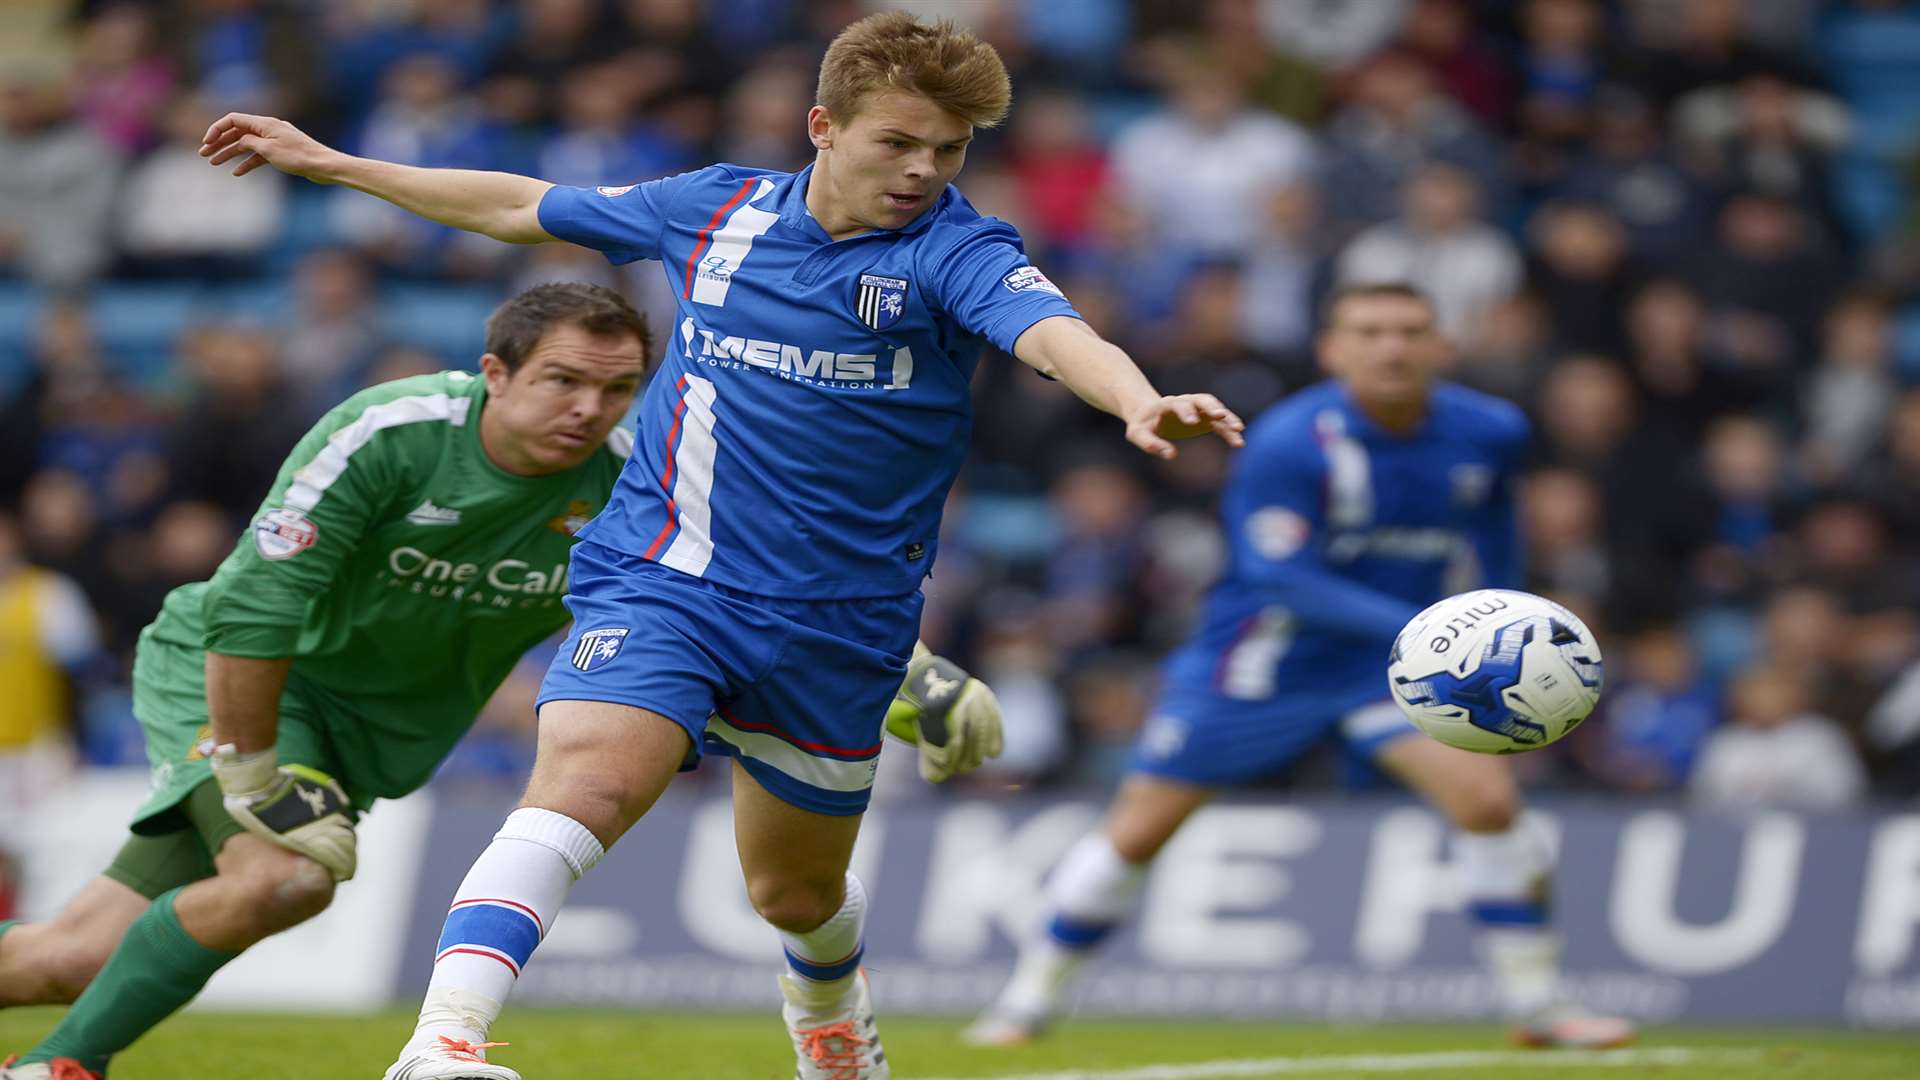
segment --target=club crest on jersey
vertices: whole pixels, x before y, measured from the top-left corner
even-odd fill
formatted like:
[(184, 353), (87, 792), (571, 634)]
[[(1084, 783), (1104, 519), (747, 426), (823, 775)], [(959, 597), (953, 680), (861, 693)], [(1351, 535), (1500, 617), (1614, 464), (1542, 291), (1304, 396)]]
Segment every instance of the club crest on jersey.
[(619, 653), (630, 628), (604, 628), (582, 633), (571, 658), (572, 666), (583, 672), (590, 672), (612, 660)]
[(907, 279), (894, 278), (872, 273), (860, 274), (855, 306), (856, 313), (864, 324), (875, 330), (886, 330), (903, 316), (909, 283)]

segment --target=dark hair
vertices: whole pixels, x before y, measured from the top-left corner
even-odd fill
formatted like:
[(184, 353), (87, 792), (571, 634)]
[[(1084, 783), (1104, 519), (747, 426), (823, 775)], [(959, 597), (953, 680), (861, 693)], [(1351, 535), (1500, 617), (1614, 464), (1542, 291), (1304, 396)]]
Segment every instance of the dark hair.
[(595, 336), (635, 336), (641, 343), (643, 360), (651, 356), (653, 341), (647, 321), (622, 295), (602, 286), (575, 282), (542, 284), (523, 291), (498, 306), (486, 322), (486, 351), (500, 358), (510, 372), (516, 372), (530, 352), (553, 326), (564, 324), (576, 326)]
[(1413, 300), (1426, 306), (1432, 312), (1435, 304), (1427, 294), (1415, 286), (1404, 282), (1372, 282), (1347, 284), (1337, 287), (1326, 298), (1321, 308), (1321, 321), (1323, 326), (1331, 327), (1334, 316), (1340, 305), (1351, 299), (1388, 297)]

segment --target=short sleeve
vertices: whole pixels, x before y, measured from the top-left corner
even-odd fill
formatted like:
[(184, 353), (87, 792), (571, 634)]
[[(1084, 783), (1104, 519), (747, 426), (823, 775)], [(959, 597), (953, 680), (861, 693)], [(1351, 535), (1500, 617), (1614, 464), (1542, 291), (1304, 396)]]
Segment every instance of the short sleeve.
[(1011, 352), (1016, 339), (1035, 323), (1052, 316), (1080, 317), (1066, 297), (1026, 256), (1018, 232), (1003, 223), (995, 221), (972, 229), (939, 259), (935, 270), (939, 304), (965, 331), (985, 339), (1003, 351)]
[(1222, 494), (1221, 508), (1236, 566), (1244, 573), (1257, 574), (1260, 566), (1300, 559), (1317, 563), (1324, 514), (1323, 471), (1286, 428), (1272, 425), (1256, 432), (1236, 458), (1234, 469)]
[(630, 185), (589, 187), (554, 186), (545, 193), (537, 210), (541, 227), (553, 237), (601, 252), (614, 264), (659, 258), (661, 239), (672, 202), (696, 173), (689, 173)]

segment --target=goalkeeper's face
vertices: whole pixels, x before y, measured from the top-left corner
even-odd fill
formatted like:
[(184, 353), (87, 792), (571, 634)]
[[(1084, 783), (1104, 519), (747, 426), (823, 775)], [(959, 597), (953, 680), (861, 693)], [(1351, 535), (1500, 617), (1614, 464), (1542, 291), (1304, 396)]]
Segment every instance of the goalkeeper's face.
[(831, 234), (863, 229), (899, 229), (909, 224), (934, 203), (963, 166), (973, 131), (971, 123), (918, 94), (892, 90), (868, 94), (852, 117), (838, 117), (822, 106), (814, 106), (808, 117), (810, 139), (820, 152), (815, 177), (826, 181), (826, 206), (810, 206)]
[(631, 405), (645, 374), (643, 343), (631, 335), (597, 335), (571, 323), (549, 327), (514, 371), (490, 352), (481, 361), (488, 394), (481, 422), (482, 443), (491, 460), (511, 474), (536, 476), (562, 472), (582, 464), (600, 448)]

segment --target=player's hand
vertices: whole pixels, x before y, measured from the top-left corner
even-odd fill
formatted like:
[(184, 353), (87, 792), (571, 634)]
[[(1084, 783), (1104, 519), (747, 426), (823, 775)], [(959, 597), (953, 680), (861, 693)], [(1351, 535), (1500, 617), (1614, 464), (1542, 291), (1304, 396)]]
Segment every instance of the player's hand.
[(1144, 405), (1127, 416), (1127, 440), (1138, 448), (1163, 459), (1172, 459), (1178, 455), (1172, 441), (1213, 433), (1234, 447), (1244, 446), (1244, 422), (1212, 395), (1203, 393), (1161, 397)]
[(917, 645), (906, 679), (889, 710), (886, 727), (893, 735), (919, 746), (919, 771), (924, 779), (935, 784), (976, 768), (987, 759), (999, 756), (1004, 746), (1000, 705), (990, 688), (954, 663)]
[(223, 791), (225, 809), (249, 832), (310, 858), (329, 870), (336, 882), (352, 879), (357, 865), (357, 840), (350, 813), (350, 804), (342, 787), (324, 772), (300, 764), (279, 766), (274, 750), (241, 754), (230, 745), (218, 748), (211, 760), (214, 776)]
[(270, 164), (284, 172), (320, 183), (332, 183), (330, 165), (341, 158), (341, 154), (312, 138), (287, 121), (272, 117), (230, 112), (209, 126), (199, 152), (211, 165), (219, 166), (237, 158), (241, 161), (232, 173), (240, 177), (264, 165)]

